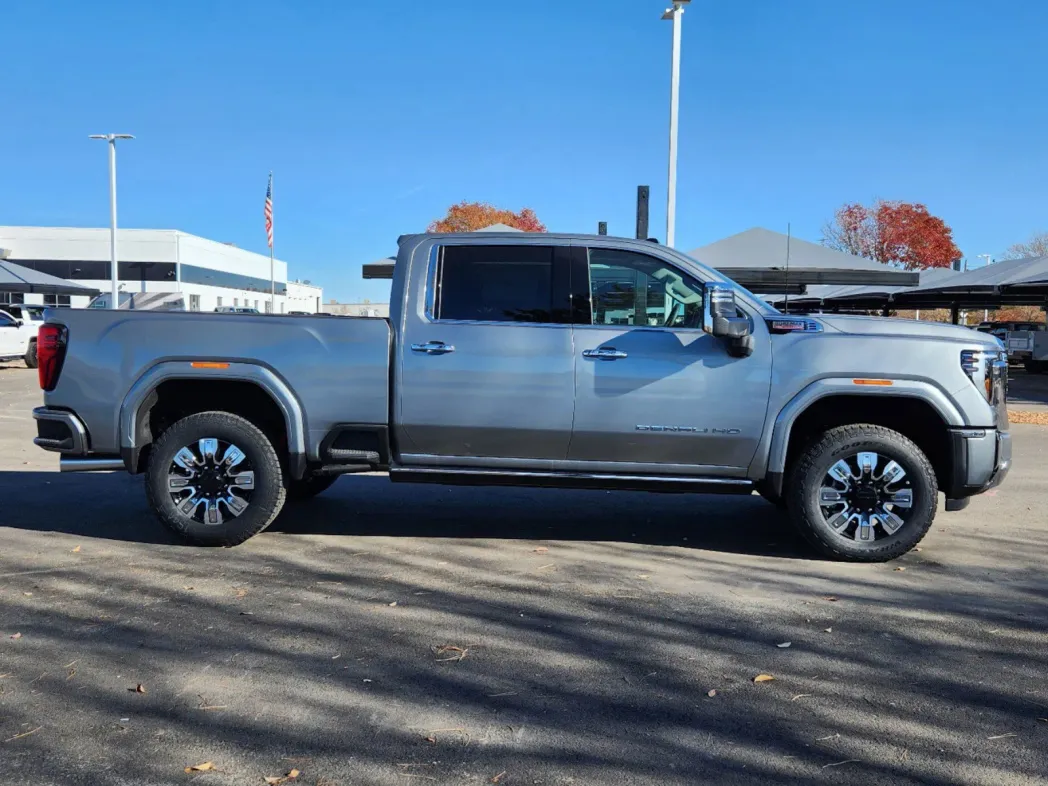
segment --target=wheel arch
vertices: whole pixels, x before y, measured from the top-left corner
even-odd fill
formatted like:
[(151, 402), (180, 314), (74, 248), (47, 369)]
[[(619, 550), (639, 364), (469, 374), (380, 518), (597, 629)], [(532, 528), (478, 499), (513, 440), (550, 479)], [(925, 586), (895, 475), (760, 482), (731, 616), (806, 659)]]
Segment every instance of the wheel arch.
[(754, 467), (751, 477), (762, 477), (773, 493), (780, 494), (788, 466), (813, 428), (829, 428), (850, 423), (869, 423), (893, 428), (914, 441), (929, 457), (941, 481), (947, 477), (950, 470), (949, 428), (964, 427), (965, 422), (958, 408), (943, 391), (925, 382), (906, 380), (892, 380), (889, 386), (858, 386), (851, 380), (824, 379), (813, 383), (800, 392), (779, 411), (770, 434), (766, 467)]
[[(302, 478), (306, 467), (306, 441), (307, 427), (304, 410), (297, 398), (285, 381), (270, 369), (254, 363), (179, 360), (163, 362), (152, 367), (137, 379), (124, 398), (119, 411), (119, 431), (121, 454), (128, 470), (133, 473), (142, 472), (149, 447), (156, 436), (150, 422), (150, 416), (155, 406), (163, 401), (165, 389), (176, 396), (185, 396), (187, 390), (203, 398), (205, 393), (211, 393), (218, 407), (189, 406), (189, 412), (219, 409), (241, 415), (252, 421), (261, 420), (257, 425), (276, 439), (278, 450), (284, 450), (288, 473), (294, 478)], [(255, 391), (249, 396), (252, 400), (241, 407), (228, 403), (238, 391)], [(213, 363), (207, 367), (194, 367), (193, 362)], [(264, 412), (267, 406), (273, 408), (269, 413)]]

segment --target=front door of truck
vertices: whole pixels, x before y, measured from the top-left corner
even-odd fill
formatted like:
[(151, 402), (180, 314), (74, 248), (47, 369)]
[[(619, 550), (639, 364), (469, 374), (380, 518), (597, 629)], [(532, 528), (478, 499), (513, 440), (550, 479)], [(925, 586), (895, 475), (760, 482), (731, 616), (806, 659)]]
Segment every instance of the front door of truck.
[(751, 314), (756, 348), (750, 357), (731, 357), (724, 342), (702, 331), (702, 283), (660, 258), (637, 252), (593, 247), (574, 249), (575, 300), (589, 300), (589, 313), (575, 331), (576, 408), (569, 460), (637, 465), (632, 469), (658, 474), (739, 475), (751, 462), (763, 429), (770, 390), (771, 364), (769, 336), (763, 319)]
[(574, 367), (570, 319), (569, 254), (568, 246), (493, 243), (487, 244), (437, 245), (426, 260), (411, 263), (427, 265), (424, 283), (415, 271), (410, 279), (423, 293), (424, 302), (412, 303), (404, 317), (399, 355), (399, 378), (395, 387), (394, 418), (398, 450), (403, 464), (481, 465), (515, 467), (543, 468), (549, 460), (565, 460), (571, 433), (574, 397)]

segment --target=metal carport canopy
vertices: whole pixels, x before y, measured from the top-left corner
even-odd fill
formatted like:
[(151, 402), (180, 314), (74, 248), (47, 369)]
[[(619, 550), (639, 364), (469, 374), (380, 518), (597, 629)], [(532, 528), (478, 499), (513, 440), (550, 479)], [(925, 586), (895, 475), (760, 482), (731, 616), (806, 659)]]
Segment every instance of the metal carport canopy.
[[(918, 272), (898, 269), (886, 264), (848, 254), (814, 243), (762, 228), (753, 228), (691, 251), (687, 253), (705, 265), (716, 269), (744, 286), (764, 292), (783, 292), (773, 287), (788, 284), (792, 290), (794, 285), (911, 286), (919, 283)], [(785, 267), (789, 250), (789, 268)]]
[(64, 279), (21, 266), (4, 260), (0, 260), (0, 290), (11, 292), (93, 296), (98, 294), (99, 290), (73, 283)]

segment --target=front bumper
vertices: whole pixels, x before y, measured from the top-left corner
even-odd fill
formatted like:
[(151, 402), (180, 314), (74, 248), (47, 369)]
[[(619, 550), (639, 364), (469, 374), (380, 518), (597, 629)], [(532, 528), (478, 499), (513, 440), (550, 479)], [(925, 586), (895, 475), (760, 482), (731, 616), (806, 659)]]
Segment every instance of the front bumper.
[(1010, 432), (993, 429), (962, 428), (950, 430), (952, 461), (952, 476), (947, 488), (943, 489), (948, 499), (961, 499), (982, 493), (1001, 484), (1010, 470), (1012, 449)]

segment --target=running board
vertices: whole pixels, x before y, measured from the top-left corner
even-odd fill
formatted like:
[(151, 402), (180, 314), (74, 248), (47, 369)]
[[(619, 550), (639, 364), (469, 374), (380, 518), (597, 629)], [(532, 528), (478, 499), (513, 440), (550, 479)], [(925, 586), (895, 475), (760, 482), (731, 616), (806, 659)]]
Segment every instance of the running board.
[(398, 467), (389, 469), (389, 478), (394, 482), (460, 485), (523, 486), (561, 488), (620, 490), (681, 493), (751, 494), (754, 488), (753, 480), (736, 478), (606, 474), (598, 473), (492, 470), (465, 468), (430, 468)]

